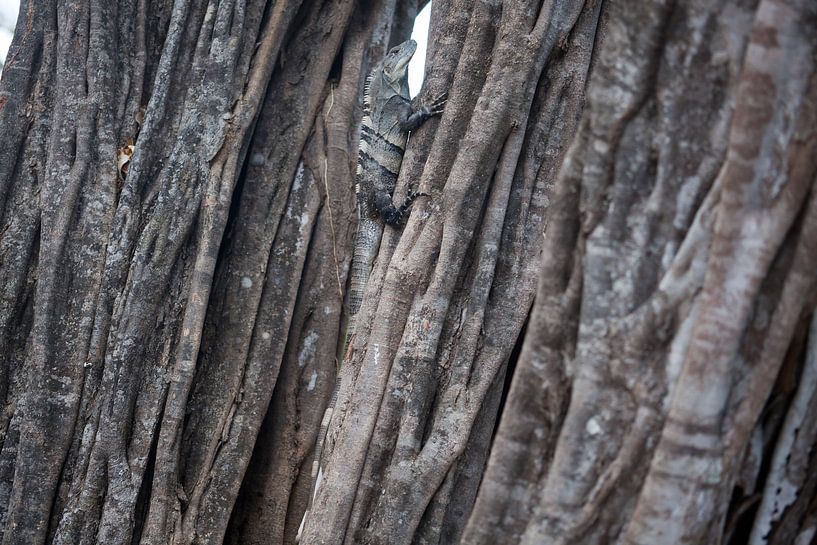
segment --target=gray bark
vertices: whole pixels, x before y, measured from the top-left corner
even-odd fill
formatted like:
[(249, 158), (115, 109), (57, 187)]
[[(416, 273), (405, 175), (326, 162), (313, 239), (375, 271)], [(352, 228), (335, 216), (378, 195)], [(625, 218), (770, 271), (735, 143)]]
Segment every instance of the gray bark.
[[(522, 327), (532, 300), (544, 218), (545, 200), (568, 136), (576, 125), (601, 4), (569, 3), (537, 13), (521, 2), (501, 6), (490, 3), (445, 7), (431, 17), (438, 20), (428, 84), (431, 94), (441, 79), (449, 90), (449, 100), (437, 130), (427, 123), (411, 141), (400, 180), (420, 179), (420, 190), (431, 193), (430, 204), (416, 208), (399, 241), (387, 231), (358, 319), (358, 333), (341, 371), (342, 382), (330, 435), (335, 444), (313, 509), (324, 516), (308, 518), (304, 540), (309, 543), (410, 543), (421, 535), (426, 542), (438, 542), (443, 534), (458, 536), (465, 517), (446, 515), (454, 483), (443, 484), (447, 476), (473, 491), (479, 479), (462, 480), (469, 470), (478, 474), (484, 459), (476, 452), (468, 461), (476, 466), (458, 472), (455, 463), (464, 452), (485, 400), (497, 395), (504, 367)], [(434, 61), (443, 42), (459, 41), (459, 59), (447, 53), (440, 64)], [(561, 57), (572, 35), (579, 44), (572, 56)], [(411, 164), (427, 150), (425, 166)], [(474, 444), (484, 449), (488, 442), (475, 437)], [(463, 25), (462, 12), (470, 13), (470, 21)], [(485, 51), (492, 51), (490, 64), (485, 62)], [(488, 421), (489, 429), (496, 415), (494, 407)], [(565, 132), (551, 131), (555, 121)], [(443, 520), (455, 526), (443, 530)]]
[[(2, 265), (3, 441), (0, 453), (3, 543), (162, 543), (219, 542), (224, 534), (280, 367), (306, 253), (321, 204), (320, 178), (297, 168), (352, 11), (352, 3), (134, 2), (115, 5), (25, 4), (2, 84), (4, 134), (11, 137), (4, 151)], [(116, 151), (133, 141), (133, 159), (119, 172)]]
[[(761, 416), (791, 398), (772, 394), (787, 352), (793, 355), (787, 374), (800, 374), (803, 350), (792, 340), (796, 326), (814, 312), (814, 239), (811, 224), (815, 178), (813, 117), (815, 41), (806, 21), (814, 21), (814, 8), (806, 3), (649, 3), (641, 5), (609, 4), (581, 127), (562, 166), (550, 209), (536, 306), (476, 503), (463, 543), (745, 543), (758, 500), (763, 506), (781, 483), (764, 469), (782, 421)], [(812, 539), (814, 524), (805, 505), (813, 505), (814, 485), (798, 477), (798, 503), (775, 515), (776, 528), (755, 531), (763, 544)], [(798, 451), (794, 476), (813, 469), (813, 442), (807, 432)]]
[(817, 10), (809, 0), (619, 1), (452, 0), (433, 4), (424, 98), (448, 93), (445, 112), (410, 135), (395, 201), (411, 187), (431, 196), (417, 201), (404, 231), (385, 228), (348, 354), (340, 354), (350, 253), (356, 221), (353, 177), (363, 77), (388, 48), (406, 38), (421, 1), (284, 0), (280, 1), (130, 0), (119, 2), (24, 2), (0, 85), (0, 499), (2, 544), (292, 543), (313, 490), (310, 473), (320, 418), (338, 379), (341, 388), (325, 448), (325, 476), (305, 521), (304, 544), (392, 544), (809, 543), (817, 532), (817, 429), (814, 425), (817, 269)]

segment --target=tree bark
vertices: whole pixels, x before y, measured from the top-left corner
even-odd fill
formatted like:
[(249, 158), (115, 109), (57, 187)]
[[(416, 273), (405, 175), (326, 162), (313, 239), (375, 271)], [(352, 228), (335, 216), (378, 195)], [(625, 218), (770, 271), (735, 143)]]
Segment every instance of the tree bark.
[[(8, 148), (19, 161), (3, 161), (10, 192), (3, 213), (4, 355), (8, 355), (2, 459), (3, 475), (4, 543), (181, 543), (221, 541), (276, 379), (306, 253), (320, 203), (318, 178), (297, 168), (354, 7), (352, 2), (157, 3), (135, 2), (112, 12), (101, 5), (54, 4), (46, 10), (24, 3), (12, 54), (3, 79), (4, 124), (22, 135)], [(117, 147), (136, 141), (126, 170), (117, 171)]]
[[(461, 42), (459, 57), (443, 64), (435, 62), (441, 43), (432, 43), (431, 65), (447, 67), (448, 74), (429, 74), (428, 88), (448, 80), (449, 100), (435, 135), (429, 135), (434, 126), (427, 123), (413, 140), (400, 179), (420, 178), (420, 190), (432, 194), (429, 206), (417, 207), (399, 241), (389, 233), (385, 238), (360, 313), (351, 355), (341, 367), (342, 382), (330, 435), (335, 444), (327, 463), (325, 481), (314, 502), (317, 515), (308, 519), (304, 538), (307, 543), (411, 543), (416, 534), (431, 542), (440, 542), (446, 520), (446, 536), (458, 537), (465, 517), (447, 512), (456, 478), (458, 492), (476, 489), (480, 469), (454, 467), (474, 431), (475, 449), (488, 447), (474, 423), (491, 430), (496, 412), (496, 389), (501, 389), (503, 370), (523, 325), (532, 300), (544, 218), (544, 202), (568, 136), (576, 126), (601, 4), (565, 3), (550, 10), (532, 11), (522, 2), (453, 5), (448, 12), (431, 13), (441, 25), (435, 35)], [(411, 162), (423, 148), (430, 149), (424, 167)], [(468, 460), (479, 468), (485, 459), (477, 454)], [(471, 13), (468, 25), (462, 25), (462, 12)], [(484, 399), (486, 408), (491, 416), (479, 418)], [(571, 38), (581, 44), (567, 54)], [(484, 63), (485, 51), (492, 51), (490, 64)], [(563, 131), (552, 131), (555, 119)]]
[(340, 391), (325, 447), (323, 481), (312, 501), (302, 544), (677, 544), (806, 544), (817, 534), (817, 370), (817, 191), (817, 9), (809, 0), (613, 1), (453, 0), (433, 3), (426, 80), (418, 101), (448, 93), (445, 112), (410, 135), (395, 200), (412, 190), (423, 191), (403, 231), (385, 228), (348, 354), (339, 354), (356, 209), (353, 190), (362, 82), (373, 62), (408, 36), (419, 0), (124, 0), (115, 4), (24, 1), (0, 85), (0, 472), (0, 534), (3, 544), (292, 543), (314, 490), (310, 472), (320, 420), (338, 379)]
[[(786, 354), (794, 350), (796, 376), (803, 354), (791, 340), (796, 326), (814, 312), (813, 264), (815, 243), (810, 226), (814, 196), (815, 39), (806, 29), (816, 13), (805, 3), (652, 3), (638, 6), (610, 3), (581, 127), (562, 166), (548, 218), (537, 303), (477, 500), (463, 543), (746, 543), (755, 503), (775, 502), (780, 477), (763, 469), (780, 427), (761, 418), (763, 409), (791, 397), (769, 398)], [(793, 469), (799, 505), (790, 509), (783, 532), (780, 512), (755, 519), (755, 543), (808, 542), (815, 524), (806, 514), (815, 492), (803, 479), (814, 443), (807, 432), (796, 457), (804, 469)], [(768, 531), (773, 516), (780, 534)], [(758, 433), (763, 447), (750, 444)], [(790, 437), (777, 449), (790, 447)]]

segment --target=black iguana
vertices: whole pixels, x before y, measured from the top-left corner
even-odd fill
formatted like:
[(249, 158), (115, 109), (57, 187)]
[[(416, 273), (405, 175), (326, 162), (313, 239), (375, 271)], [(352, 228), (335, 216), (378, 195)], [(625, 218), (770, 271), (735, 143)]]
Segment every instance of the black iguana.
[[(410, 193), (403, 204), (397, 208), (392, 199), (409, 133), (430, 117), (441, 113), (446, 99), (445, 94), (426, 106), (415, 107), (410, 99), (408, 83), (408, 65), (417, 47), (415, 40), (408, 40), (390, 50), (384, 59), (373, 68), (364, 85), (363, 110), (359, 146), (355, 188), (358, 202), (359, 224), (354, 243), (349, 296), (349, 315), (341, 355), (345, 353), (355, 327), (355, 319), (361, 305), (364, 291), (379, 245), (383, 227), (380, 221), (394, 228), (402, 226), (404, 216), (414, 199), (425, 193)], [(296, 539), (299, 541), (322, 476), (320, 465), (323, 447), (335, 405), (338, 389), (337, 383), (322, 420), (316, 443), (312, 474), (313, 490)]]

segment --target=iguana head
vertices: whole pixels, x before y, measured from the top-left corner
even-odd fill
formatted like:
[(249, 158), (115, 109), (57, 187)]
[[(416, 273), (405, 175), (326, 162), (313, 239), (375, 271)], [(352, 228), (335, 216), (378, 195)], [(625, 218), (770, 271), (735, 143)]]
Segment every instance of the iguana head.
[(394, 47), (388, 52), (383, 61), (383, 67), (382, 69), (384, 78), (391, 85), (398, 84), (404, 80), (407, 76), (408, 64), (416, 50), (418, 44), (412, 39)]
[(416, 49), (417, 45), (415, 41), (409, 40), (392, 48), (381, 61), (374, 66), (365, 83), (363, 100), (364, 114), (373, 116), (390, 126), (396, 123), (398, 111), (396, 104), (391, 100), (395, 96), (400, 96), (409, 101), (408, 72), (408, 64)]

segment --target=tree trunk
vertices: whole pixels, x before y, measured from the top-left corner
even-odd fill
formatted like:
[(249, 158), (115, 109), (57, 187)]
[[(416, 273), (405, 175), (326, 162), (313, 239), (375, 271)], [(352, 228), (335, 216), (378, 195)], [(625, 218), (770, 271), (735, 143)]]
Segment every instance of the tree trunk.
[(396, 200), (412, 188), (423, 192), (402, 232), (386, 227), (348, 354), (338, 354), (356, 212), (353, 188), (363, 77), (390, 46), (407, 39), (419, 0), (281, 0), (277, 2), (124, 0), (114, 4), (24, 1), (0, 89), (0, 399), (0, 532), (3, 544), (293, 543), (313, 489), (310, 475), (318, 427), (338, 377), (339, 393), (323, 456), (324, 475), (303, 525), (305, 544), (677, 544), (807, 544), (817, 534), (817, 191), (817, 9), (810, 0), (606, 1), (455, 0), (433, 3), (423, 100), (447, 92), (445, 112), (412, 133), (401, 170)]
[[(308, 249), (316, 260), (330, 260), (342, 283), (350, 234), (348, 180), (341, 171), (330, 180), (305, 145), (330, 87), (330, 74), (353, 12), (353, 2), (143, 2), (100, 4), (24, 5), (3, 79), (3, 125), (10, 137), (3, 151), (3, 273), (4, 437), (0, 456), (4, 543), (170, 543), (221, 542), (278, 375)], [(337, 245), (310, 244), (315, 225), (326, 225), (330, 206), (322, 207), (327, 188), (335, 190), (330, 201), (337, 209)], [(339, 304), (327, 299), (326, 330), (336, 335)], [(116, 162), (130, 139), (134, 155), (118, 171)], [(354, 151), (352, 138), (337, 150), (350, 156)], [(364, 57), (344, 61), (360, 72)], [(334, 366), (332, 360), (320, 360), (322, 373)], [(353, 129), (353, 120), (344, 120), (343, 130)]]
[[(781, 433), (779, 415), (791, 401), (814, 396), (802, 342), (793, 333), (814, 314), (815, 246), (816, 102), (814, 7), (806, 2), (783, 4), (761, 1), (757, 6), (726, 2), (710, 6), (653, 4), (639, 8), (611, 5), (582, 123), (561, 172), (550, 210), (536, 309), (464, 542), (551, 543), (745, 543), (752, 525), (752, 543), (807, 542), (814, 533), (813, 485), (804, 475), (814, 472), (814, 432), (805, 432), (795, 456), (785, 463), (773, 449), (793, 454), (792, 431)], [(794, 403), (786, 419), (798, 419), (805, 406)], [(768, 473), (768, 458), (789, 468)], [(794, 473), (781, 499), (782, 473)], [(801, 391), (791, 380), (802, 372)]]

